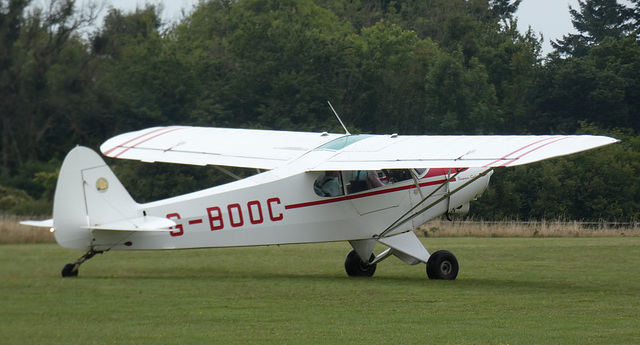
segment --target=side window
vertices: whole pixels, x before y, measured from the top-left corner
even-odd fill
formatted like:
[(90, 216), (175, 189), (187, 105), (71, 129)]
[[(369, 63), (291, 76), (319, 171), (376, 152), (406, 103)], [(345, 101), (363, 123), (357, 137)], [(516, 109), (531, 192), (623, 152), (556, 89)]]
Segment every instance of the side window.
[(405, 169), (391, 169), (387, 170), (365, 170), (338, 172), (340, 171), (326, 171), (317, 178), (314, 183), (314, 190), (317, 195), (325, 197), (331, 197), (344, 195), (344, 188), (346, 183), (346, 190), (348, 194), (356, 193), (384, 186), (390, 184), (412, 179), (410, 171)]
[(383, 186), (386, 184), (386, 178), (385, 174), (381, 171), (369, 171), (362, 170), (358, 171), (350, 171), (345, 173), (345, 177), (347, 182), (347, 193), (350, 194), (359, 192)]
[(381, 170), (361, 170), (357, 171), (350, 171), (344, 172), (344, 176), (348, 194), (356, 193), (384, 186), (389, 183), (389, 177)]
[(412, 179), (411, 173), (409, 170), (405, 169), (391, 169), (387, 170), (383, 170), (388, 179), (389, 183), (395, 183), (407, 180)]
[(326, 171), (316, 179), (314, 183), (314, 190), (316, 194), (320, 196), (327, 197), (339, 196), (344, 195), (344, 193), (341, 173), (337, 171)]

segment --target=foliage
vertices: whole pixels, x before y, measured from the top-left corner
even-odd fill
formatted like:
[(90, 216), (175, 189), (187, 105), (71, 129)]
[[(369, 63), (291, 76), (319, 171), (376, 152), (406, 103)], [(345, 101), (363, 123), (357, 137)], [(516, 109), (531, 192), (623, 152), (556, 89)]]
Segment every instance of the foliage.
[(26, 192), (30, 195), (36, 198), (51, 196), (54, 188), (61, 162), (55, 159), (47, 161), (30, 161), (23, 164), (19, 169), (16, 174), (9, 176), (5, 174), (0, 175), (0, 184), (13, 186)]
[(32, 216), (35, 215), (50, 214), (52, 205), (51, 203), (44, 200), (35, 200), (24, 191), (12, 188), (5, 187), (0, 184), (0, 209), (4, 213), (16, 215), (28, 215)]
[[(135, 200), (141, 203), (153, 201), (192, 192), (233, 181), (234, 179), (226, 174), (210, 167), (204, 167), (161, 163), (149, 164), (127, 161), (119, 161), (112, 165), (112, 169)], [(240, 177), (248, 177), (253, 172), (249, 169), (227, 168), (232, 173)]]
[(540, 73), (538, 83), (532, 90), (534, 109), (539, 116), (531, 121), (531, 128), (571, 133), (578, 129), (580, 121), (592, 122), (606, 128), (631, 128), (637, 131), (640, 127), (640, 45), (632, 38), (607, 38), (599, 45), (592, 48), (586, 56), (566, 59), (553, 58)]
[[(558, 158), (526, 166), (497, 170), (492, 179), (499, 183), (493, 183), (480, 202), (474, 204), (471, 210), (471, 216), (493, 219), (517, 218), (522, 220), (537, 219), (566, 219), (583, 220), (636, 221), (640, 216), (640, 178), (636, 172), (640, 167), (640, 138), (617, 131), (606, 134), (622, 139), (622, 143), (589, 152)], [(582, 131), (588, 134), (594, 129), (585, 126)]]
[(363, 28), (360, 34), (347, 37), (352, 54), (353, 71), (349, 78), (350, 85), (345, 85), (343, 100), (338, 104), (338, 108), (346, 111), (345, 119), (364, 132), (381, 133), (387, 132), (410, 133), (423, 133), (426, 124), (423, 113), (426, 102), (426, 85), (423, 78), (413, 78), (408, 76), (425, 76), (438, 50), (431, 40), (420, 40), (413, 31), (404, 30), (399, 26), (383, 20), (368, 28)]
[(11, 0), (0, 2), (0, 107), (2, 114), (0, 127), (2, 160), (0, 167), (3, 173), (11, 175), (26, 162), (36, 160), (48, 160), (69, 149), (72, 141), (93, 143), (95, 136), (102, 135), (100, 123), (103, 112), (95, 102), (96, 96), (92, 71), (94, 64), (78, 31), (84, 25), (90, 22), (95, 16), (94, 12), (75, 14), (72, 0), (53, 0), (46, 10), (38, 8), (26, 10), (31, 1)]
[(0, 191), (1, 195), (0, 202), (0, 208), (4, 210), (9, 210), (15, 207), (21, 203), (28, 202), (32, 201), (32, 199), (26, 192), (19, 190), (0, 186)]
[[(390, 1), (338, 0), (211, 0), (199, 2), (193, 10), (175, 23), (162, 23), (160, 6), (149, 4), (128, 12), (113, 7), (100, 23), (95, 23), (95, 4), (80, 12), (73, 0), (51, 0), (44, 5), (25, 0), (0, 0), (0, 185), (23, 190), (38, 202), (51, 203), (57, 166), (68, 150), (79, 143), (96, 149), (109, 136), (150, 126), (171, 124), (342, 132), (326, 102), (330, 100), (353, 133), (472, 134), (577, 133), (584, 121), (595, 126), (597, 133), (612, 133), (624, 138), (623, 145), (583, 155), (495, 173), (493, 188), (477, 206), (477, 217), (539, 218), (544, 217), (636, 219), (640, 195), (623, 183), (636, 183), (637, 134), (640, 129), (640, 89), (639, 0), (628, 6), (609, 0), (583, 0), (571, 13), (578, 33), (555, 43), (556, 51), (544, 59), (540, 55), (541, 40), (532, 32), (519, 33), (514, 15), (521, 0), (414, 0)], [(140, 202), (187, 192), (227, 180), (211, 169), (138, 165), (118, 161), (115, 168)], [(151, 172), (154, 178), (138, 177)], [(93, 22), (92, 33), (85, 28)]]
[(605, 38), (610, 37), (619, 38), (631, 35), (638, 30), (639, 23), (634, 17), (635, 13), (633, 9), (619, 3), (615, 0), (578, 0), (579, 10), (570, 7), (570, 12), (574, 28), (578, 31), (578, 34), (572, 34), (566, 35), (560, 40), (556, 42), (552, 42), (552, 46), (557, 49), (557, 53), (575, 56), (584, 56), (590, 47), (602, 43)]

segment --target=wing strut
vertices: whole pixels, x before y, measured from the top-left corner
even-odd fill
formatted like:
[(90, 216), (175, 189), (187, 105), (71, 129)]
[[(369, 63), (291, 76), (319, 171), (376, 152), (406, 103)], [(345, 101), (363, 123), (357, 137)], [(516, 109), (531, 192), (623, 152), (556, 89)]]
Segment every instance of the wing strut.
[(379, 233), (378, 238), (382, 238), (387, 234), (405, 223), (413, 219), (446, 199), (450, 198), (454, 194), (458, 192), (475, 181), (484, 176), (496, 168), (489, 168), (453, 191), (448, 191), (441, 197), (427, 206), (414, 213), (413, 212), (425, 202), (429, 198), (445, 185), (449, 185), (449, 182), (461, 173), (461, 171), (459, 171), (448, 179), (426, 197), (395, 221), (380, 234)]
[(418, 192), (419, 193), (422, 200), (424, 200), (424, 196), (421, 189), (419, 184), (419, 180), (414, 169), (409, 169), (410, 172), (413, 180)]
[[(236, 180), (240, 180), (243, 179), (243, 178), (233, 173), (227, 169), (226, 169), (221, 166), (213, 165), (213, 167), (223, 173)], [(258, 174), (260, 171), (259, 169), (255, 169), (258, 170)]]
[[(446, 218), (450, 221), (452, 220), (450, 215), (449, 212), (451, 205), (451, 194), (449, 194), (450, 192), (450, 185), (449, 181), (451, 180), (448, 180), (447, 183), (447, 188), (446, 192), (449, 196), (449, 198), (447, 200), (447, 205)], [(451, 175), (451, 168), (449, 168), (447, 177)]]

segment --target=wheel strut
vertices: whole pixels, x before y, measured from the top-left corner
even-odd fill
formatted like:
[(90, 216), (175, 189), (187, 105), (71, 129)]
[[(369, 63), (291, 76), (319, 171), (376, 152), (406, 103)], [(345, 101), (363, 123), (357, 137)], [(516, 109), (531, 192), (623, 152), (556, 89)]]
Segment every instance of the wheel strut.
[(65, 265), (62, 270), (62, 277), (73, 277), (77, 276), (79, 272), (79, 268), (81, 264), (90, 259), (97, 254), (102, 254), (102, 251), (95, 251), (91, 249), (72, 264), (70, 263)]

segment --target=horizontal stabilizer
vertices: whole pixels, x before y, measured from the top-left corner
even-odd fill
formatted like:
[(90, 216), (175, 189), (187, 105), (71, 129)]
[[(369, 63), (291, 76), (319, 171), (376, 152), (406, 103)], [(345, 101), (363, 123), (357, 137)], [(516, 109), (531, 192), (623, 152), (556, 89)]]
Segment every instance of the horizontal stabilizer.
[(177, 226), (174, 221), (164, 218), (158, 217), (147, 216), (120, 221), (112, 223), (88, 226), (86, 228), (94, 230), (121, 231), (142, 231), (146, 232), (165, 231), (174, 231), (170, 228)]
[(20, 224), (22, 225), (38, 227), (52, 228), (53, 226), (53, 219), (46, 219), (48, 220), (35, 221), (31, 220), (25, 221), (21, 221)]

